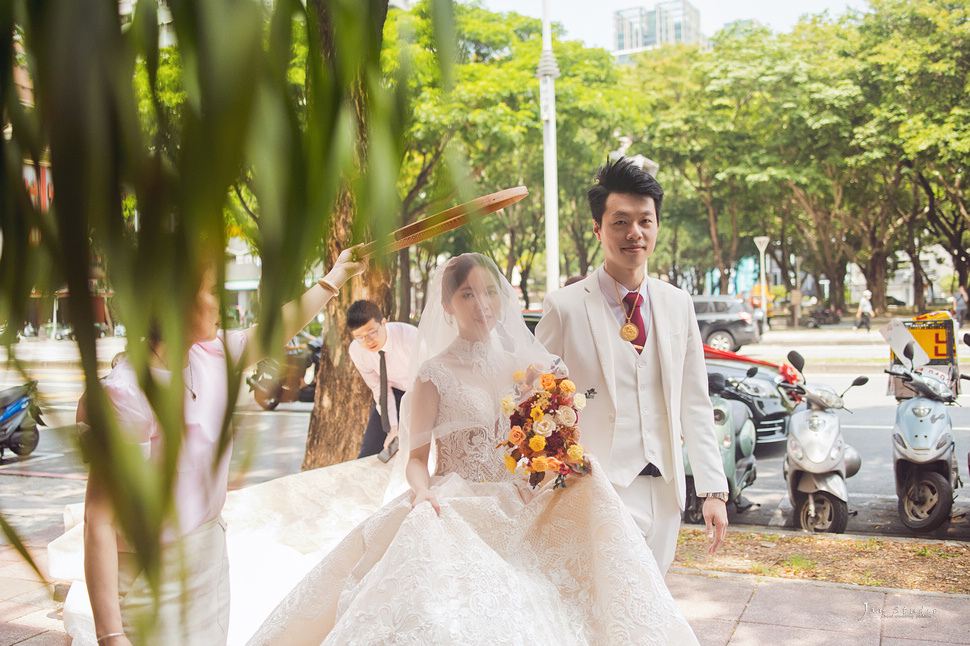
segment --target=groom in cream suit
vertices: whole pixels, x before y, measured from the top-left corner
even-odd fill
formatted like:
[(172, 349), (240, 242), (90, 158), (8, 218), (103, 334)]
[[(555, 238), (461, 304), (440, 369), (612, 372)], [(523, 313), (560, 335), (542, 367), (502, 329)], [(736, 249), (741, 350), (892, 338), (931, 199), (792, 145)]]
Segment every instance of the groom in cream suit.
[(646, 265), (656, 243), (663, 192), (656, 179), (625, 158), (602, 166), (588, 194), (594, 232), (604, 251), (604, 264), (583, 280), (547, 295), (536, 334), (547, 350), (563, 358), (580, 392), (593, 387), (597, 393), (581, 414), (582, 443), (588, 452), (595, 455), (642, 531), (663, 574), (673, 561), (686, 490), (681, 444), (685, 445), (693, 470), (697, 494), (706, 498), (703, 508), (712, 553), (725, 537), (727, 486), (714, 429), (713, 410), (707, 391), (707, 375), (699, 332), (690, 296), (672, 285), (646, 277)]

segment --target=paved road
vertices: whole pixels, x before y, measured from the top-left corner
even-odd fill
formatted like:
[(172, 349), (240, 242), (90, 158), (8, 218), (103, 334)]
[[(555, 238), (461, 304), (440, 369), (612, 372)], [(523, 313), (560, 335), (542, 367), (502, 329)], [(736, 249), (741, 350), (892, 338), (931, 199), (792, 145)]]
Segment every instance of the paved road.
[[(854, 332), (851, 328), (840, 330), (769, 331), (763, 344), (744, 348), (743, 353), (777, 362), (791, 349), (798, 349), (806, 358), (807, 380), (828, 383), (841, 392), (859, 373), (870, 377), (868, 385), (850, 390), (844, 399), (849, 411), (840, 412), (846, 441), (859, 450), (864, 462), (858, 475), (849, 480), (850, 510), (857, 513), (850, 518), (848, 531), (869, 534), (912, 535), (898, 520), (893, 480), (890, 435), (895, 413), (895, 401), (886, 394), (886, 377), (881, 371), (888, 363), (888, 348), (877, 333)], [(72, 343), (54, 344), (60, 363), (43, 361), (45, 354), (34, 346), (31, 376), (39, 380), (51, 428), (43, 429), (38, 451), (25, 460), (8, 454), (0, 463), (0, 511), (21, 531), (27, 534), (43, 531), (59, 534), (64, 504), (83, 501), (85, 471), (73, 441), (73, 411), (83, 386), (79, 370), (62, 362), (70, 355)], [(235, 417), (238, 434), (233, 461), (233, 486), (241, 486), (297, 472), (302, 462), (310, 404), (284, 404), (275, 412), (263, 412), (244, 394)], [(784, 443), (758, 447), (758, 479), (744, 495), (758, 505), (742, 514), (732, 514), (732, 521), (740, 524), (784, 526), (790, 523), (790, 511), (782, 471)], [(967, 456), (970, 451), (970, 395), (961, 395), (958, 406), (950, 407), (961, 473), (969, 484), (958, 490), (954, 519), (944, 537), (970, 541), (970, 479), (967, 475)], [(0, 387), (18, 382), (19, 374), (0, 368)], [(109, 358), (116, 348), (105, 343), (103, 354)]]

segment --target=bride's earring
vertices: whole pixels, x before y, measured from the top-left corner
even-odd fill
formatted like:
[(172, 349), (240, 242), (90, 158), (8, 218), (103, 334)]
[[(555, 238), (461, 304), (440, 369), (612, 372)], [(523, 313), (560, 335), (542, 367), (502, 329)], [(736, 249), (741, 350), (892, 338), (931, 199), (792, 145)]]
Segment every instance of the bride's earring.
[(444, 315), (445, 322), (450, 326), (454, 326), (454, 317), (450, 314), (447, 312), (445, 312)]

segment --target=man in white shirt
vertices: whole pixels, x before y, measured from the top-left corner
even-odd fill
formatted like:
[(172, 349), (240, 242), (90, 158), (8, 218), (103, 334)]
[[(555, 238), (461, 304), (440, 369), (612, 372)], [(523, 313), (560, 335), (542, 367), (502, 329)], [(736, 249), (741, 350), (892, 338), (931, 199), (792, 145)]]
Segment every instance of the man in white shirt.
[(412, 347), (418, 332), (416, 326), (399, 322), (388, 322), (376, 304), (365, 300), (359, 300), (352, 304), (347, 312), (347, 327), (354, 339), (349, 348), (350, 356), (365, 382), (373, 393), (375, 404), (371, 412), (358, 458), (379, 454), (384, 448), (389, 447), (398, 434), (398, 417), (401, 399), (408, 386), (409, 367)]

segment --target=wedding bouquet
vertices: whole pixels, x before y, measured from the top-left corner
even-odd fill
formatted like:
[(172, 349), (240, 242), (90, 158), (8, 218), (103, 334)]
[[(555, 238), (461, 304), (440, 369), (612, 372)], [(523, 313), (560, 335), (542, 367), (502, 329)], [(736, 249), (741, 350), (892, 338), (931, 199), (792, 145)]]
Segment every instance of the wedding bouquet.
[(528, 475), (531, 487), (537, 487), (548, 475), (557, 477), (553, 488), (565, 487), (565, 477), (571, 472), (582, 475), (589, 472), (590, 464), (579, 441), (578, 414), (586, 405), (586, 400), (596, 395), (593, 390), (577, 394), (575, 384), (567, 379), (558, 379), (548, 372), (530, 381), (527, 375), (540, 375), (533, 367), (528, 371), (517, 371), (513, 377), (516, 393), (502, 399), (503, 413), (509, 418), (511, 426), (507, 440), (498, 446), (506, 448), (505, 463), (510, 472)]

